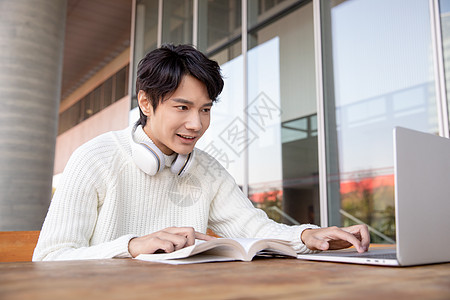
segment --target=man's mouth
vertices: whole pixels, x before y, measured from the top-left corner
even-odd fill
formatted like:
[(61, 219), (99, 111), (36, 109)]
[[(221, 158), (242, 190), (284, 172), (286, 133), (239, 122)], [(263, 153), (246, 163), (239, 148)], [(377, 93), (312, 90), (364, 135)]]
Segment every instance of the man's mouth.
[(192, 140), (196, 138), (195, 136), (190, 136), (179, 134), (176, 135), (182, 138)]

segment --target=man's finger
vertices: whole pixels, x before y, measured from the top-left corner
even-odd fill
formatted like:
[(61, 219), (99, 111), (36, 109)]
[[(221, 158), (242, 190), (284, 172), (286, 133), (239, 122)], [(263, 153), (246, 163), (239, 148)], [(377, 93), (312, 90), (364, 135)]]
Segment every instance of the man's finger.
[(357, 237), (360, 241), (362, 248), (366, 251), (368, 250), (370, 243), (370, 234), (366, 225), (362, 224), (363, 225), (356, 225), (345, 228), (342, 229), (349, 232), (352, 234)]
[(189, 246), (194, 244), (195, 243), (195, 239), (205, 240), (206, 241), (211, 240), (216, 238), (199, 232), (196, 232), (194, 228), (190, 227), (171, 227), (164, 230), (164, 231), (172, 233), (177, 235), (184, 236), (187, 240), (186, 246)]
[(169, 233), (177, 235), (182, 236), (187, 239), (186, 246), (188, 246), (193, 245), (195, 242), (195, 232), (194, 228), (190, 227), (171, 227), (164, 229), (164, 231)]
[(362, 246), (366, 252), (369, 248), (370, 244), (370, 235), (367, 226), (363, 225), (365, 226), (361, 226), (360, 235), (361, 233), (361, 242)]
[(356, 248), (359, 253), (365, 252), (365, 248), (364, 250), (363, 248), (360, 240), (355, 237), (354, 235), (348, 232), (343, 230), (340, 230), (336, 232), (338, 238), (339, 238), (350, 243), (351, 244)]
[(311, 250), (318, 250), (325, 251), (330, 249), (330, 244), (326, 241), (313, 237), (313, 239), (309, 241), (311, 242), (310, 245), (312, 244), (312, 246)]
[(215, 239), (215, 237), (205, 234), (199, 232), (195, 232), (195, 238), (197, 239), (204, 240), (206, 241)]
[[(162, 231), (158, 233), (157, 237), (161, 240), (166, 241), (172, 244), (175, 251), (183, 248), (188, 245), (188, 242), (185, 236), (167, 232), (163, 231)], [(167, 249), (162, 249), (165, 250)]]

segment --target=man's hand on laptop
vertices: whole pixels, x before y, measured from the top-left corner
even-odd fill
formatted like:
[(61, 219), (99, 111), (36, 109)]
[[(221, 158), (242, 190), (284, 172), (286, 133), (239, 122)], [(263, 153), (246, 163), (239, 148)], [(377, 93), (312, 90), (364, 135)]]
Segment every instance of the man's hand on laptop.
[(367, 251), (370, 243), (370, 237), (368, 229), (366, 225), (356, 225), (352, 226), (339, 228), (337, 227), (332, 227), (313, 229), (307, 229), (303, 231), (301, 238), (304, 244), (311, 250), (335, 250), (347, 248), (353, 245), (359, 253)]

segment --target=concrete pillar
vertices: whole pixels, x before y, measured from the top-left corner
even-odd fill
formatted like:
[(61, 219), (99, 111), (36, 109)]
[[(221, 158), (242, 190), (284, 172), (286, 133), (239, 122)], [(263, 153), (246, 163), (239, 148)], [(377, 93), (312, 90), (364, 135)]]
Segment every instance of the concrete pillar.
[(66, 10), (66, 0), (0, 0), (0, 231), (21, 230), (40, 230), (51, 199), (51, 184), (53, 172), (54, 152), (57, 131), (62, 71), (62, 64)]

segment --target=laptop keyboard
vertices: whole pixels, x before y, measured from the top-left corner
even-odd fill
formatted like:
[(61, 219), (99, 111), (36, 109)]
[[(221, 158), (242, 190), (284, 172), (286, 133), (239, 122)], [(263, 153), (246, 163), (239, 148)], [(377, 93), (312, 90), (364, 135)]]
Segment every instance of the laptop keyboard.
[(326, 256), (348, 257), (366, 258), (383, 259), (395, 259), (397, 258), (395, 249), (375, 249), (369, 252), (359, 253), (353, 250), (351, 251), (328, 251), (317, 254), (315, 255)]
[(396, 253), (377, 253), (365, 252), (367, 253), (356, 254), (352, 256), (355, 257), (370, 258), (387, 259), (395, 259), (397, 258)]

